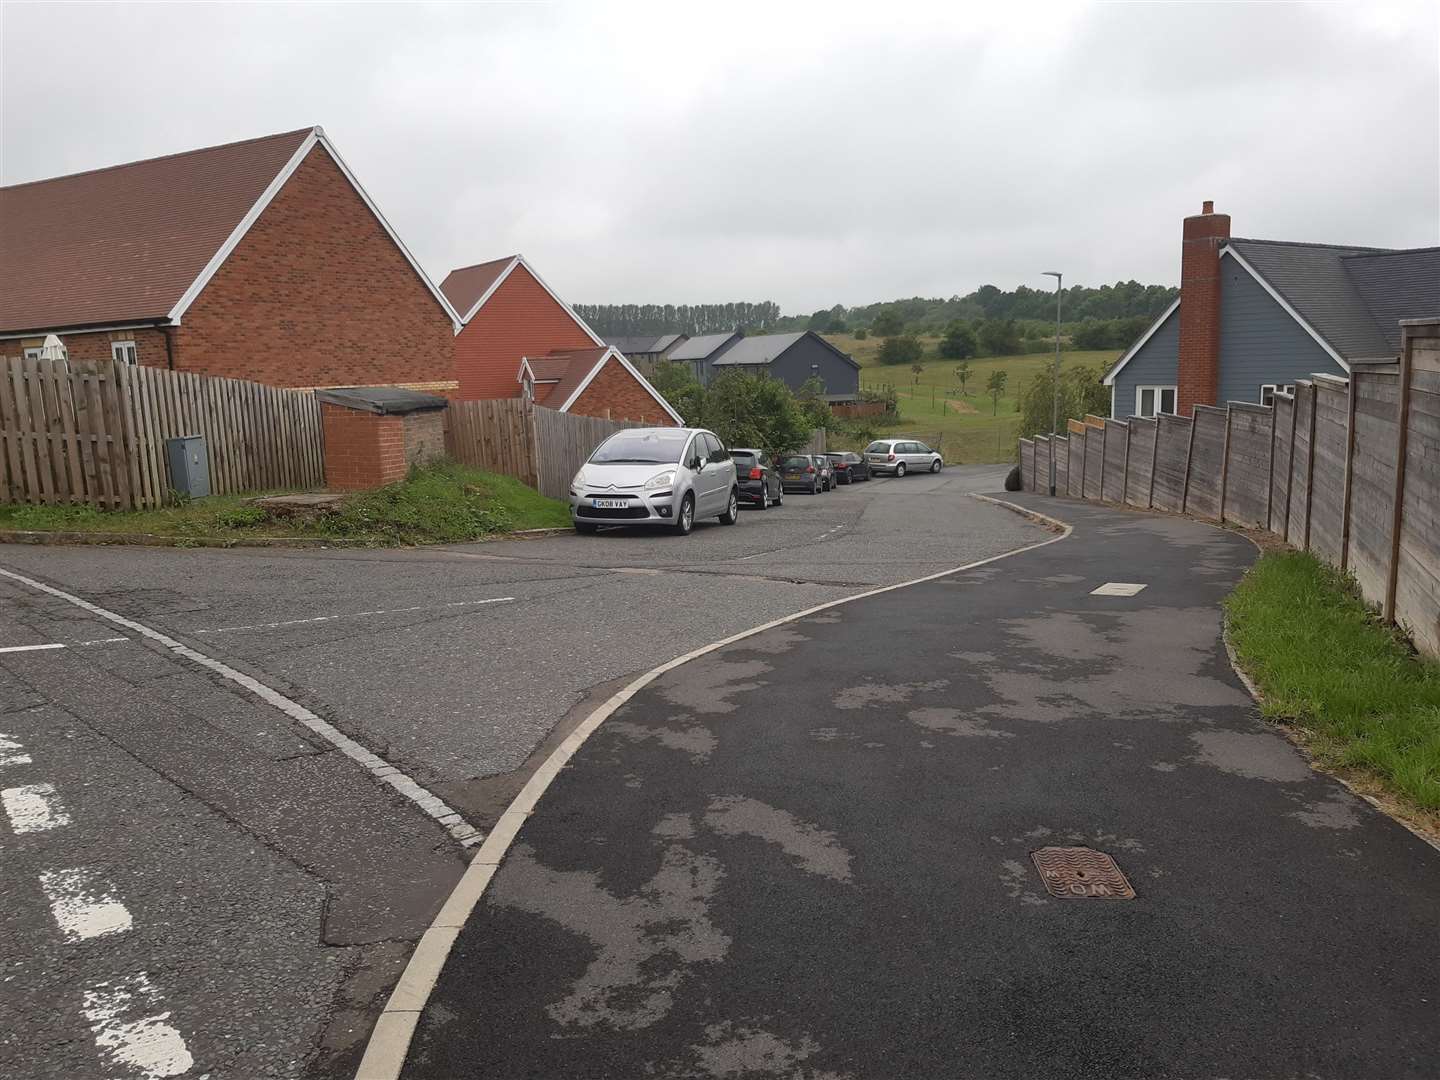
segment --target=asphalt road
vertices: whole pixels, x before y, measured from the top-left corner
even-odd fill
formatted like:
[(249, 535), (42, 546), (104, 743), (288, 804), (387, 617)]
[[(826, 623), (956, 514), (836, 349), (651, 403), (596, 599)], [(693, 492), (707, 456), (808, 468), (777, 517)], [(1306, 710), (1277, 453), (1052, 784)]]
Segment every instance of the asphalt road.
[[(1245, 538), (1191, 522), (1021, 496), (1077, 524), (1072, 537), (956, 576), (858, 601), (729, 646), (670, 671), (622, 706), (582, 747), (530, 816), (454, 948), (413, 1042), (406, 1077), (729, 1078), (1214, 1078), (1345, 1080), (1435, 1077), (1440, 1056), (1440, 973), (1430, 961), (1440, 929), (1440, 854), (1322, 774), (1262, 722), (1225, 658), (1218, 605), (1255, 556)], [(1135, 897), (1091, 876), (1052, 896), (1031, 857), (1044, 847), (1085, 847), (1114, 857)], [(1133, 595), (1096, 595), (1110, 583), (1145, 586)]]
[[(0, 652), (0, 858), (0, 950), (6, 958), (0, 1075), (23, 1077), (158, 1076), (177, 1069), (213, 1080), (344, 1075), (409, 950), (464, 867), (462, 849), (415, 806), (256, 695), (143, 636), (14, 580), (0, 577), (0, 649), (63, 644), (66, 648)], [(837, 596), (945, 569), (1034, 541), (1035, 526), (964, 494), (997, 487), (1004, 470), (989, 468), (861, 484), (816, 497), (789, 496), (783, 509), (745, 512), (738, 527), (703, 526), (686, 539), (632, 531), (405, 551), (0, 547), (0, 564), (173, 637), (299, 703), (415, 778), (483, 828), (498, 814), (544, 740), (606, 686), (714, 639)]]

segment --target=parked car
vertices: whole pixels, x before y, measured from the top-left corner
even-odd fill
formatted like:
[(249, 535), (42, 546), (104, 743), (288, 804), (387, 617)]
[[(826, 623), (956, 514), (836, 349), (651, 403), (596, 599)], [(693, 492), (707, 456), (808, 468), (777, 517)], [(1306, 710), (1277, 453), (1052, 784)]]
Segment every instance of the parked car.
[(769, 454), (754, 448), (732, 448), (730, 452), (737, 471), (739, 497), (741, 502), (755, 505), (762, 509), (768, 509), (771, 505), (780, 506), (783, 501), (783, 488), (780, 477)]
[(735, 463), (719, 438), (707, 430), (686, 428), (638, 428), (619, 431), (601, 443), (571, 481), (569, 493), (572, 521), (578, 533), (594, 533), (599, 525), (660, 525), (687, 536), (697, 518), (717, 516), (722, 524), (733, 525), (738, 519), (738, 485)]
[(897, 439), (875, 440), (865, 448), (865, 457), (873, 474), (890, 473), (902, 478), (907, 472), (924, 471), (935, 473), (940, 471), (943, 466), (943, 460), (940, 454), (925, 444), (914, 440)]
[(821, 478), (821, 489), (827, 492), (833, 489), (836, 483), (834, 476), (833, 465), (827, 455), (809, 455), (814, 462)]
[(840, 484), (848, 484), (870, 479), (870, 470), (868, 462), (864, 456), (854, 452), (835, 452), (825, 455), (831, 460), (836, 482)]
[(783, 459), (780, 464), (780, 474), (783, 490), (793, 490), (818, 494), (822, 489), (820, 471), (810, 455), (793, 455)]

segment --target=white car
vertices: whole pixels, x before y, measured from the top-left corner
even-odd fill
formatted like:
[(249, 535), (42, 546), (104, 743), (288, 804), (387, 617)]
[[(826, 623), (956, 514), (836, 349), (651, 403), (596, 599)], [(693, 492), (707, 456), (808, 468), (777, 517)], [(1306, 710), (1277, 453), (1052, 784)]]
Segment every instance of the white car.
[(726, 526), (738, 521), (738, 486), (735, 463), (719, 438), (707, 430), (680, 428), (641, 428), (621, 430), (608, 438), (592, 454), (570, 482), (569, 497), (573, 526), (578, 533), (594, 533), (600, 525), (662, 525), (682, 535), (689, 534), (697, 518), (716, 517)]
[(921, 471), (937, 473), (943, 468), (943, 460), (940, 454), (922, 442), (904, 439), (875, 440), (865, 448), (864, 454), (872, 474), (890, 473), (901, 478), (909, 472)]

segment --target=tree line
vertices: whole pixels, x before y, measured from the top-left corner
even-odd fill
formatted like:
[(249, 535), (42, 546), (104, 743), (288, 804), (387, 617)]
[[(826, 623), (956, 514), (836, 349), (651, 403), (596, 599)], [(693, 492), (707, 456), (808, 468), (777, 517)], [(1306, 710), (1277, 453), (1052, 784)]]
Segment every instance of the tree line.
[(576, 304), (575, 310), (601, 338), (681, 333), (691, 336), (732, 331), (739, 328), (748, 333), (774, 333), (782, 317), (779, 305), (771, 301), (705, 304)]

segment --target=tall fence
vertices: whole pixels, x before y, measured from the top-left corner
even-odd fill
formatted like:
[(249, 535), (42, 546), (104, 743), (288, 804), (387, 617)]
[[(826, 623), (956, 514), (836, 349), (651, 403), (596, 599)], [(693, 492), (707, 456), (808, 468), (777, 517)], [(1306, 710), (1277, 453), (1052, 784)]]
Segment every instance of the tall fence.
[(206, 440), (212, 493), (321, 486), (324, 478), (319, 407), (311, 393), (231, 379), (109, 362), (88, 363), (7, 357), (0, 362), (0, 501), (36, 504), (82, 504), (111, 509), (151, 508), (166, 503), (172, 489), (165, 446), (167, 438), (198, 435)]
[(1022, 487), (1046, 492), (1053, 455), (1058, 493), (1103, 502), (1164, 510), (1267, 531), (1353, 575), (1362, 594), (1390, 621), (1402, 626), (1420, 650), (1440, 656), (1440, 454), (1440, 319), (1403, 322), (1403, 349), (1398, 363), (1354, 364), (1348, 378), (1318, 375), (1277, 396), (1272, 407), (1234, 401), (1225, 408), (1196, 407), (1193, 419), (1167, 415), (1152, 419), (1068, 421), (1067, 435), (1020, 440)]

